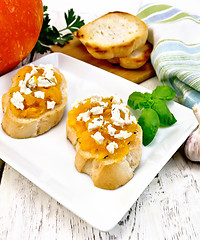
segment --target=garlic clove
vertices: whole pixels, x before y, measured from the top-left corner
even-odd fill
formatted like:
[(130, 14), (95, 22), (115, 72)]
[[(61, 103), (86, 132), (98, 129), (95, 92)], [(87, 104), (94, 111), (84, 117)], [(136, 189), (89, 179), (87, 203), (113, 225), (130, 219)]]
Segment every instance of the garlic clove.
[(185, 152), (186, 157), (190, 160), (193, 161), (200, 161), (200, 132), (198, 129), (196, 130), (192, 133), (191, 134), (188, 138), (186, 142), (184, 150)]
[(192, 161), (200, 162), (200, 104), (195, 104), (192, 108), (193, 111), (196, 117), (199, 124), (198, 128), (192, 132), (186, 141), (184, 149), (185, 154), (188, 159)]

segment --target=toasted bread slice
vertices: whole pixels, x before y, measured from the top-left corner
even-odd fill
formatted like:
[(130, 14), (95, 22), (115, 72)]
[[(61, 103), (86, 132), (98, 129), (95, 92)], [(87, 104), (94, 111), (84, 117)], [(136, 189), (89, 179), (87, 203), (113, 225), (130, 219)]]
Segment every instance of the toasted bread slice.
[[(51, 68), (49, 78), (54, 79), (55, 81), (52, 86), (41, 87), (41, 81), (40, 83), (40, 87), (38, 87), (38, 75), (41, 75), (37, 70), (42, 68), (38, 67), (34, 66), (27, 66), (17, 72), (17, 74), (12, 78), (12, 85), (10, 90), (2, 96), (2, 106), (4, 113), (2, 121), (2, 127), (5, 132), (10, 136), (14, 138), (26, 138), (35, 137), (46, 132), (51, 128), (59, 123), (63, 115), (67, 100), (67, 83), (63, 74), (56, 68)], [(59, 90), (57, 90), (54, 88), (60, 89), (60, 95), (56, 96)], [(43, 79), (53, 82), (53, 80), (48, 79), (44, 77)], [(13, 97), (15, 93), (17, 93), (17, 97)], [(40, 105), (42, 106), (40, 110), (38, 109)], [(31, 71), (36, 73), (30, 74)], [(47, 108), (47, 101), (49, 105)], [(59, 100), (55, 99), (59, 97)], [(29, 103), (25, 102), (29, 100)], [(43, 68), (45, 67), (43, 64)], [(28, 73), (29, 75), (25, 75)], [(25, 105), (29, 104), (29, 106)]]
[[(141, 127), (137, 124), (136, 120), (131, 120), (130, 114), (128, 108), (121, 103), (116, 103), (111, 96), (111, 98), (102, 98), (102, 100), (94, 102), (91, 97), (78, 106), (73, 108), (69, 113), (66, 126), (67, 137), (71, 142), (75, 148), (76, 152), (75, 161), (75, 166), (79, 172), (88, 174), (92, 179), (95, 186), (104, 189), (113, 190), (127, 183), (133, 176), (134, 171), (140, 162), (142, 151), (142, 132)], [(116, 111), (117, 107), (126, 113), (119, 122), (117, 122)], [(103, 140), (98, 137), (94, 139), (95, 133), (97, 136), (97, 132), (102, 137), (103, 135)], [(107, 103), (108, 101), (108, 106), (101, 107), (102, 102)], [(85, 110), (89, 108), (91, 112), (88, 116)], [(101, 113), (93, 111), (95, 109), (99, 109)], [(126, 136), (122, 136), (122, 133), (129, 134)], [(80, 120), (80, 116), (84, 117)], [(112, 148), (108, 147), (112, 145)]]
[(118, 64), (122, 67), (128, 69), (137, 69), (143, 66), (148, 60), (150, 56), (152, 49), (151, 45), (150, 44), (146, 42), (145, 45), (138, 49), (132, 52), (129, 56), (125, 57), (119, 58), (108, 59), (109, 62), (113, 64)]
[(91, 22), (83, 26), (76, 32), (74, 34), (85, 46), (89, 53), (96, 58), (101, 59), (110, 59), (116, 57), (124, 57), (128, 56), (132, 52), (137, 49), (144, 45), (147, 39), (148, 33), (148, 29), (145, 23), (141, 20), (135, 16), (128, 13), (122, 12), (110, 12)]

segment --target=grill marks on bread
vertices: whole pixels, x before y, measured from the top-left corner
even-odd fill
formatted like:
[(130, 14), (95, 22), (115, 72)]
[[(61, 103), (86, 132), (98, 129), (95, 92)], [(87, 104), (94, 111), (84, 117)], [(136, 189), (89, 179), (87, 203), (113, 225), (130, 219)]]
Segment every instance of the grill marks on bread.
[(81, 27), (75, 34), (85, 46), (90, 54), (96, 58), (103, 59), (108, 59), (116, 57), (124, 57), (130, 54), (136, 49), (144, 45), (147, 39), (148, 31), (146, 24), (135, 16), (128, 13), (120, 12), (112, 12), (107, 14)]

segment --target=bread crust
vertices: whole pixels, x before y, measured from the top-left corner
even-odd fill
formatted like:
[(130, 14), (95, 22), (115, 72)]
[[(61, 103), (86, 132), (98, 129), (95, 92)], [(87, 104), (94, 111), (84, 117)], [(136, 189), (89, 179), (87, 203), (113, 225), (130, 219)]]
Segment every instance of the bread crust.
[(88, 174), (92, 179), (95, 186), (103, 189), (112, 190), (116, 189), (121, 186), (126, 184), (133, 176), (135, 168), (139, 165), (142, 153), (142, 128), (138, 125), (136, 138), (134, 143), (129, 145), (129, 153), (120, 161), (113, 159), (109, 158), (101, 160), (98, 160), (98, 156), (92, 155), (90, 152), (81, 150), (76, 133), (76, 132), (73, 128), (69, 127), (68, 120), (67, 118), (66, 129), (67, 137), (73, 145), (76, 151), (75, 162), (75, 167), (79, 172)]
[[(5, 93), (2, 97), (2, 106), (4, 114), (1, 125), (3, 130), (7, 133), (6, 134), (13, 138), (26, 138), (35, 137), (44, 133), (59, 123), (63, 115), (66, 106), (67, 98), (67, 93), (66, 91), (67, 83), (64, 76), (57, 68), (53, 68), (53, 70), (60, 74), (62, 78), (61, 88), (62, 96), (62, 103), (51, 110), (46, 112), (37, 118), (20, 118), (15, 116), (12, 112), (10, 106), (11, 105), (10, 100), (11, 96), (10, 96), (9, 92)], [(12, 86), (16, 86), (17, 73), (12, 79)]]
[(125, 57), (119, 58), (108, 59), (109, 62), (113, 64), (118, 64), (122, 67), (128, 69), (137, 69), (143, 66), (148, 60), (150, 56), (152, 49), (152, 48), (150, 44), (146, 42), (145, 45), (138, 49), (134, 51), (129, 55)]
[(140, 126), (137, 135), (136, 142), (130, 146), (130, 151), (121, 161), (117, 161), (112, 159), (107, 159), (103, 161), (100, 161), (96, 158), (87, 152), (80, 150), (79, 144), (77, 144), (76, 149), (75, 165), (78, 171), (84, 173), (89, 174), (92, 179), (95, 186), (103, 189), (112, 190), (116, 189), (121, 186), (125, 185), (133, 176), (135, 168), (139, 165), (141, 157), (142, 149), (142, 132)]
[[(74, 34), (85, 46), (89, 53), (96, 58), (101, 59), (110, 59), (116, 57), (124, 57), (128, 56), (132, 52), (137, 49), (144, 45), (147, 39), (148, 33), (148, 29), (146, 25), (143, 21), (139, 19), (135, 16), (128, 13), (122, 12), (110, 12), (91, 22), (83, 26), (76, 32)], [(122, 28), (121, 40), (117, 42), (116, 30), (117, 26), (119, 32)], [(109, 31), (113, 33), (113, 39), (108, 39)], [(134, 24), (135, 28), (130, 30), (130, 23)], [(124, 25), (123, 23), (120, 27), (119, 24), (120, 20), (123, 20)], [(101, 40), (98, 40), (99, 32), (101, 32)], [(94, 38), (94, 29), (98, 32)], [(128, 31), (124, 32), (124, 30), (125, 29)], [(106, 39), (107, 43), (104, 43)]]

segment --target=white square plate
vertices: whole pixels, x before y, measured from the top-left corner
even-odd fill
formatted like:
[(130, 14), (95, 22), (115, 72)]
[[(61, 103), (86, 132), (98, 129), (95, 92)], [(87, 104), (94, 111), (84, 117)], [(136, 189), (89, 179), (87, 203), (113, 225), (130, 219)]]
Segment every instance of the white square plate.
[[(36, 65), (42, 63), (44, 64), (51, 63), (61, 71), (65, 76), (68, 83), (68, 101), (65, 113), (61, 122), (55, 127), (48, 132), (35, 138), (25, 139), (15, 139), (8, 137), (0, 127), (0, 157), (11, 166), (74, 213), (99, 230), (107, 231), (114, 227), (121, 219), (156, 175), (180, 146), (185, 141), (187, 137), (198, 124), (191, 110), (175, 102), (170, 102), (169, 107), (177, 119), (177, 123), (170, 127), (166, 128), (160, 128), (153, 142), (146, 147), (143, 147), (143, 153), (140, 165), (136, 169), (134, 177), (124, 186), (112, 191), (100, 189), (94, 186), (92, 181), (88, 175), (79, 173), (74, 166), (75, 151), (73, 147), (66, 138), (66, 121), (67, 113), (76, 99), (84, 98), (94, 94), (107, 95), (118, 95), (126, 102), (130, 94), (134, 91), (138, 91), (145, 92), (147, 89), (115, 75), (60, 53), (52, 53), (34, 62)], [(11, 83), (11, 77), (17, 72), (16, 70), (5, 75), (0, 78), (0, 97), (9, 90)], [(0, 122), (4, 114), (0, 106)]]

